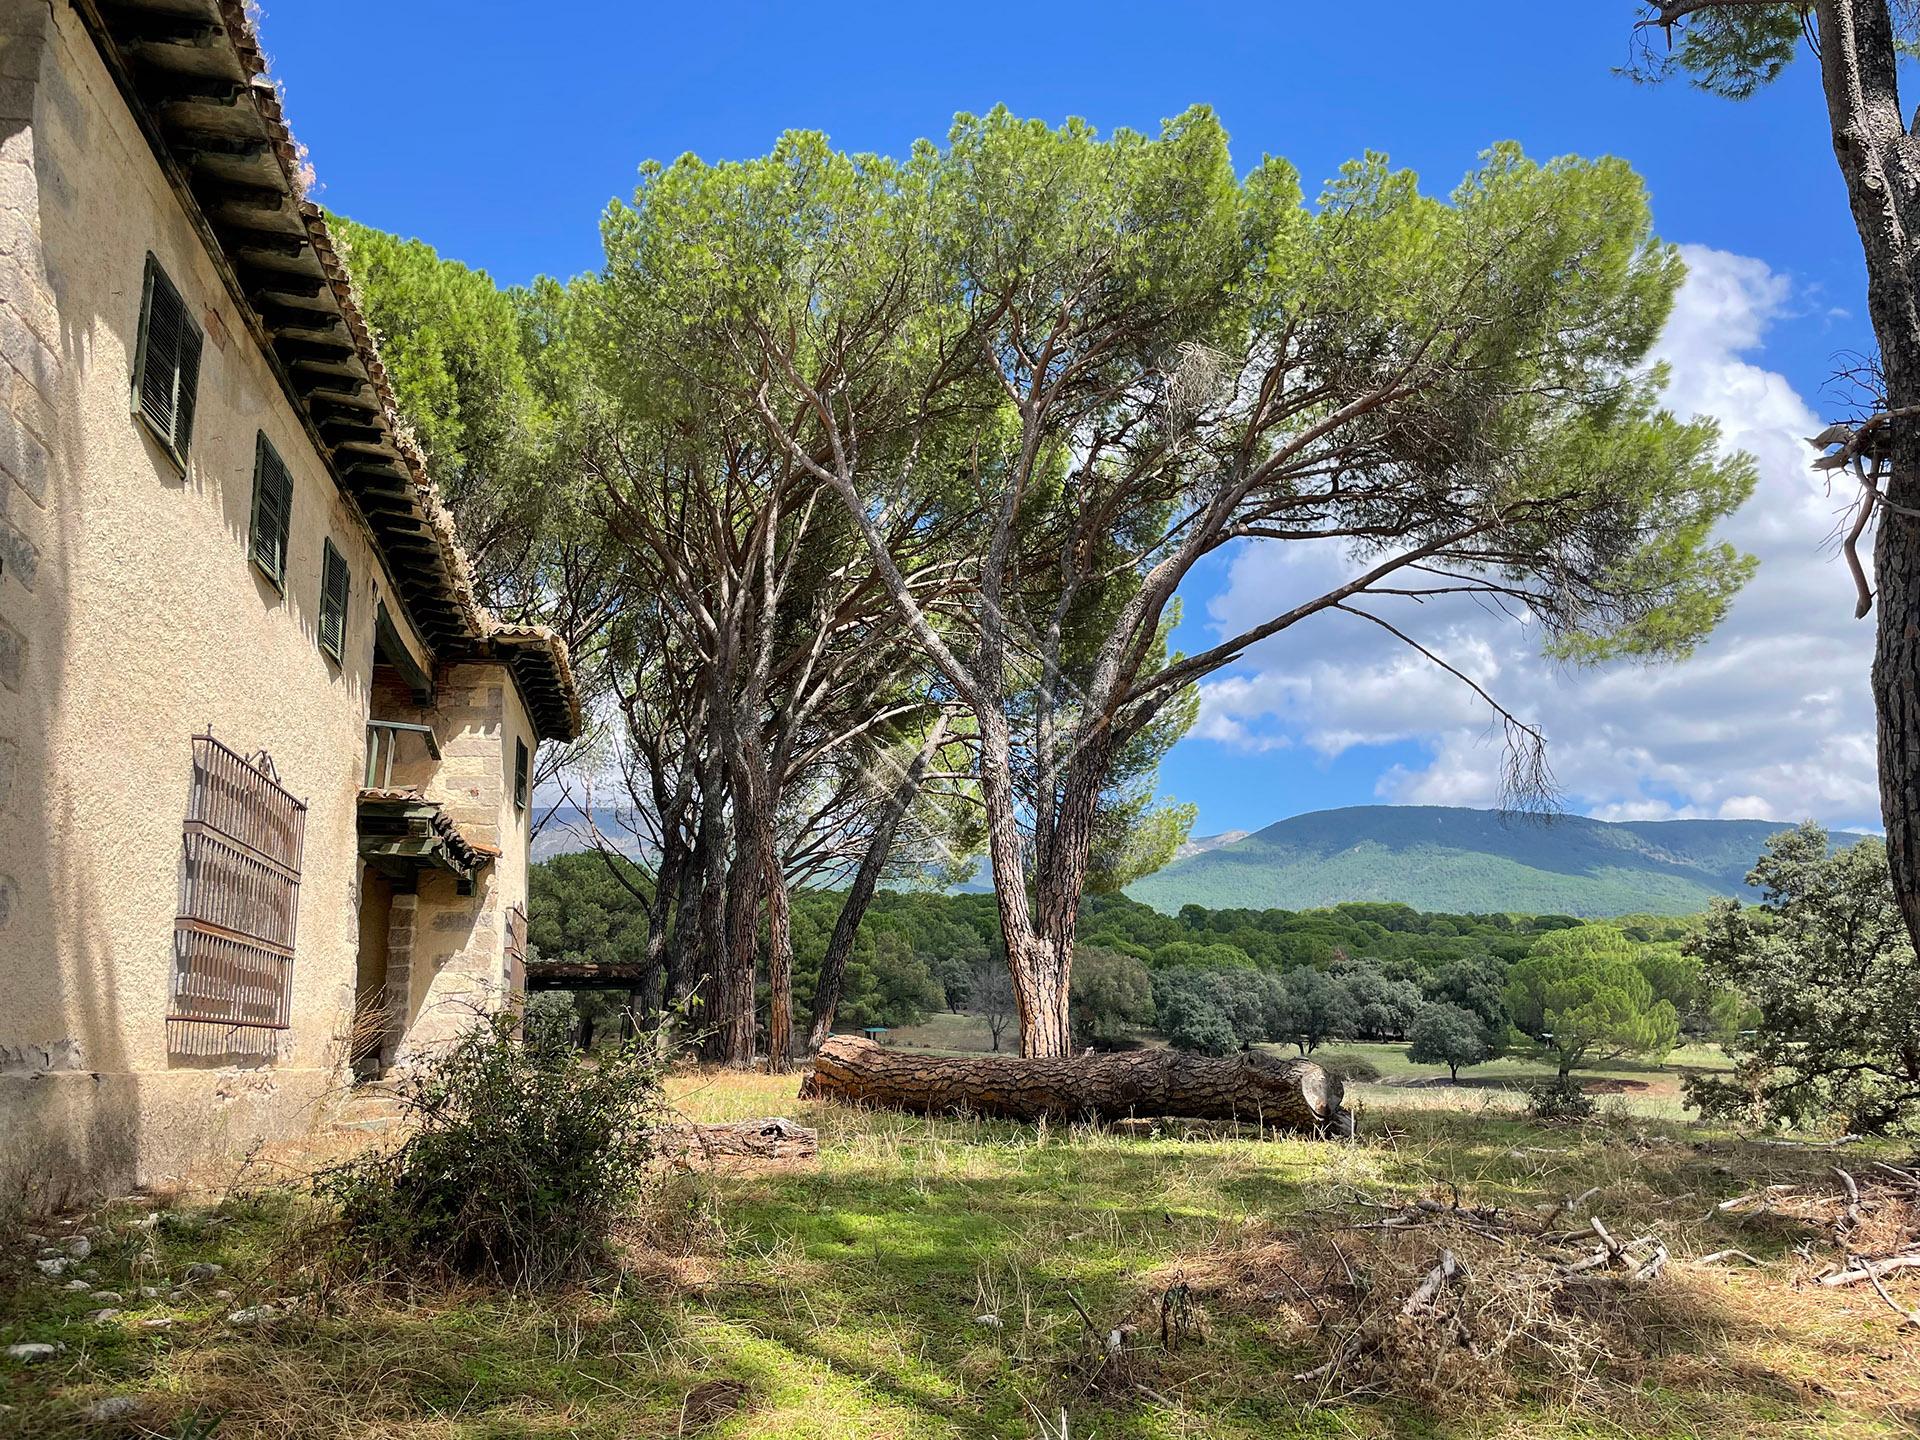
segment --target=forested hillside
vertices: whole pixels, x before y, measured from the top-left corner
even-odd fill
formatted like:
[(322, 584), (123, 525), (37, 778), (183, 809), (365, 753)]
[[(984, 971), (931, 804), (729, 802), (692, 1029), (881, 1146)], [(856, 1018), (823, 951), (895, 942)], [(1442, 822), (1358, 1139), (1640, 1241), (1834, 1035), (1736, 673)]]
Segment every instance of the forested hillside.
[[(1766, 821), (1691, 820), (1612, 823), (1571, 815), (1537, 819), (1474, 809), (1364, 805), (1291, 817), (1234, 842), (1180, 859), (1129, 887), (1128, 895), (1165, 912), (1184, 906), (1309, 909), (1353, 901), (1395, 902), (1430, 911), (1498, 911), (1600, 917), (1639, 913), (1678, 915), (1700, 912), (1715, 898), (1745, 894), (1745, 876), (1768, 839), (1788, 826)], [(1835, 844), (1851, 844), (1860, 836), (1836, 832)]]

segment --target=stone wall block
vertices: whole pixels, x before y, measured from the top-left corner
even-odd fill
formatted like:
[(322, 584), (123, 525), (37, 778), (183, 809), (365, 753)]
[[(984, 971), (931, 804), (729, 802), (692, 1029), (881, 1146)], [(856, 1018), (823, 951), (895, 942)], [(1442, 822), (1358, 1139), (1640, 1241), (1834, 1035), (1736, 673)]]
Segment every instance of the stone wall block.
[(0, 504), (0, 579), (11, 577), (29, 591), (33, 591), (37, 579), (39, 554), (38, 548), (19, 527), (4, 518), (5, 506)]
[(0, 408), (0, 468), (37, 504), (44, 505), (49, 473), (49, 455), (44, 445), (8, 409)]
[(0, 620), (0, 686), (17, 692), (22, 685), (28, 650), (27, 636), (4, 620)]
[(52, 396), (58, 375), (58, 359), (54, 352), (26, 322), (22, 315), (11, 303), (0, 305), (0, 355), (23, 377), (45, 396)]

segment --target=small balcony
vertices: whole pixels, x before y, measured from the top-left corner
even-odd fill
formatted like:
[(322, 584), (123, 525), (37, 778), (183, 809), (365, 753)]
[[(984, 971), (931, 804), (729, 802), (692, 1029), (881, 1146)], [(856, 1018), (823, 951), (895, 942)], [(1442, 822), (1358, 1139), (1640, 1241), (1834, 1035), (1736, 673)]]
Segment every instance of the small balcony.
[[(363, 788), (369, 791), (391, 791), (395, 789), (395, 766), (404, 745), (413, 756), (423, 751), (436, 765), (442, 758), (439, 743), (431, 726), (416, 723), (370, 719), (367, 724), (367, 757)], [(402, 789), (419, 789), (404, 782), (409, 771), (418, 767), (412, 761), (401, 765)]]
[(359, 854), (373, 868), (413, 887), (422, 868), (451, 871), (461, 894), (471, 894), (476, 873), (498, 857), (498, 849), (464, 836), (440, 803), (426, 798), (425, 785), (443, 756), (431, 726), (393, 720), (368, 720), (366, 771), (358, 799)]

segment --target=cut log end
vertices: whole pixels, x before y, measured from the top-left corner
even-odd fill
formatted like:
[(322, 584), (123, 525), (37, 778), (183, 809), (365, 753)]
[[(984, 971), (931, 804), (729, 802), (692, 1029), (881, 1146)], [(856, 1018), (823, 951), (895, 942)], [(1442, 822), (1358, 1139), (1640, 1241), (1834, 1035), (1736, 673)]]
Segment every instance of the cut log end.
[(890, 1049), (861, 1036), (838, 1036), (820, 1047), (799, 1097), (933, 1114), (964, 1114), (1032, 1121), (1118, 1120), (1162, 1116), (1186, 1119), (1247, 1121), (1295, 1133), (1351, 1136), (1353, 1120), (1341, 1083), (1313, 1062), (1252, 1051), (1219, 1059), (1163, 1049), (1042, 1059), (998, 1055), (940, 1056)]

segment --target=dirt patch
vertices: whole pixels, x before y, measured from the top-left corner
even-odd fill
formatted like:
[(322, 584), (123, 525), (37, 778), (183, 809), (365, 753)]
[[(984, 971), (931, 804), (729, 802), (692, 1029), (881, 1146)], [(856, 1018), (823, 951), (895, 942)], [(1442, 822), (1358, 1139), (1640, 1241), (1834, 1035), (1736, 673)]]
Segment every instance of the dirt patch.
[(1615, 1078), (1601, 1078), (1582, 1082), (1583, 1093), (1608, 1095), (1647, 1092), (1654, 1088), (1649, 1082), (1631, 1079)]

